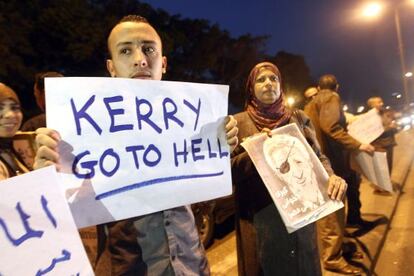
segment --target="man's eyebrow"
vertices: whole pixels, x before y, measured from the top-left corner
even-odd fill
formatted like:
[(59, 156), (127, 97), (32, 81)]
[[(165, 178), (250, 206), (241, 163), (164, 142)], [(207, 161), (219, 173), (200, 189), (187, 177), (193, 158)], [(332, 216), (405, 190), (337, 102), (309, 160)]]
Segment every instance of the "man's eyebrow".
[[(128, 41), (123, 41), (125, 42), (121, 42), (117, 43), (116, 47), (125, 46), (127, 46), (135, 44), (134, 42)], [(156, 44), (156, 41), (154, 40), (143, 40), (139, 42), (142, 44)]]

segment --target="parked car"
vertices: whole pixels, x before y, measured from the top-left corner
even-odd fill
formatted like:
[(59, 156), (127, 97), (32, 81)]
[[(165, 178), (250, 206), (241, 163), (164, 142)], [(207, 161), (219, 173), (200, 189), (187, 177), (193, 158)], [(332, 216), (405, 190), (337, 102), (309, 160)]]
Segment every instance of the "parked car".
[(224, 197), (220, 198), (214, 200), (196, 203), (192, 205), (192, 209), (194, 214), (195, 220), (197, 226), (201, 241), (206, 249), (211, 245), (214, 238), (214, 234), (216, 226), (216, 224), (221, 224), (227, 219), (235, 213), (235, 204), (234, 195)]

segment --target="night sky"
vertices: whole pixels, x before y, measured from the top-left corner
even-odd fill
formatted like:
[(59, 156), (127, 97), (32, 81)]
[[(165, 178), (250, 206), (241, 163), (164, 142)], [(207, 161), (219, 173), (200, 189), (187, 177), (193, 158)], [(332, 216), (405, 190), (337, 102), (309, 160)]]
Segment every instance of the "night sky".
[[(336, 75), (340, 84), (340, 93), (344, 102), (354, 106), (365, 103), (366, 99), (374, 94), (382, 96), (387, 104), (395, 104), (404, 99), (398, 100), (392, 97), (392, 93), (403, 93), (403, 89), (393, 9), (399, 1), (382, 1), (388, 4), (380, 17), (370, 21), (359, 16), (360, 6), (367, 1), (358, 0), (284, 0), (211, 0), (205, 1), (183, 0), (149, 0), (145, 2), (156, 8), (160, 8), (171, 14), (179, 14), (184, 18), (202, 18), (218, 24), (223, 29), (227, 30), (234, 36), (249, 33), (255, 35), (269, 35), (270, 39), (266, 48), (268, 53), (273, 55), (282, 50), (292, 53), (303, 55), (315, 81), (323, 74), (330, 73)], [(414, 5), (399, 6), (407, 71), (414, 71)], [(410, 78), (408, 83), (411, 101), (414, 101), (414, 79)]]

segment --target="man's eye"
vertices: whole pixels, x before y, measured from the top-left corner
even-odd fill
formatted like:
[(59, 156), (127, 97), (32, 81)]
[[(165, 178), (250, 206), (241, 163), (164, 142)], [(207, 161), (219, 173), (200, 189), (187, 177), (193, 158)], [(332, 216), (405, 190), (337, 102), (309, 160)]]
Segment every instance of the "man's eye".
[(120, 54), (125, 55), (127, 55), (131, 53), (131, 50), (128, 48), (124, 48), (120, 50)]
[(144, 47), (143, 52), (144, 50), (144, 53), (148, 55), (149, 54), (151, 54), (155, 52), (155, 51), (154, 47)]
[(257, 79), (256, 82), (264, 82), (264, 78), (262, 77), (261, 77)]
[(271, 81), (278, 81), (278, 77), (277, 76), (273, 76), (269, 79), (271, 79)]

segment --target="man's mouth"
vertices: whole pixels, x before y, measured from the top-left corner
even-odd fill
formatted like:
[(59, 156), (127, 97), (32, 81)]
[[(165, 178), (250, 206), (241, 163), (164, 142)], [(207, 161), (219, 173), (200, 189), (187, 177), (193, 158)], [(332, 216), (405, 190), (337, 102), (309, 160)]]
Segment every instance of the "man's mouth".
[(132, 77), (132, 78), (139, 79), (151, 79), (151, 74), (148, 72), (137, 72), (139, 73), (135, 73)]

